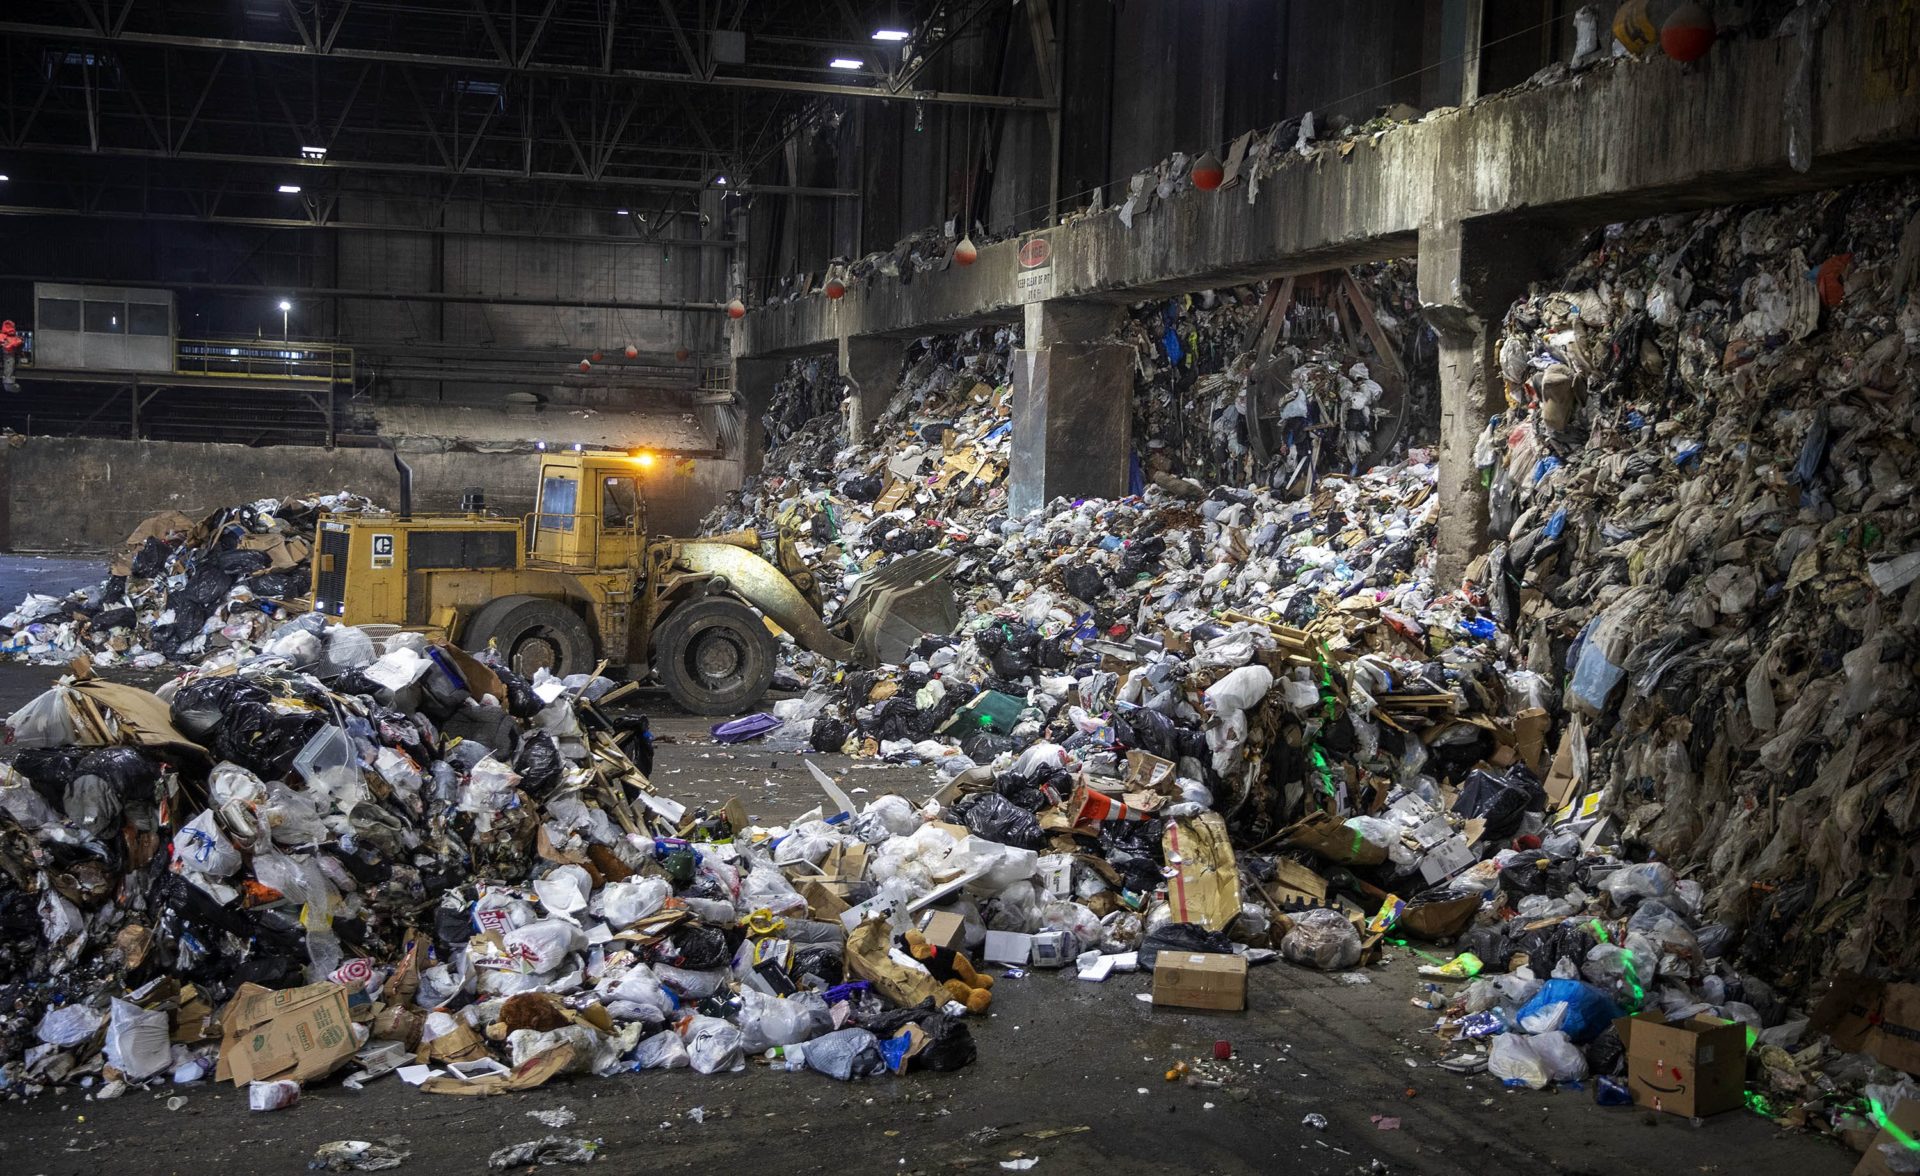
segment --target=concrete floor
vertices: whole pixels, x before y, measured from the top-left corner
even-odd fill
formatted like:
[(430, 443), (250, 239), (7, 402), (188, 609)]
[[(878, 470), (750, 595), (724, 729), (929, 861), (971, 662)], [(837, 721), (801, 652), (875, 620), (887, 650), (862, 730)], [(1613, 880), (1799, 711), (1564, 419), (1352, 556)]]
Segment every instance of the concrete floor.
[[(399, 1171), (480, 1172), (493, 1149), (552, 1133), (526, 1112), (568, 1106), (579, 1119), (560, 1133), (602, 1139), (612, 1171), (744, 1171), (764, 1164), (783, 1173), (999, 1171), (1001, 1162), (1038, 1156), (1035, 1172), (1156, 1173), (1569, 1173), (1792, 1172), (1799, 1176), (1842, 1176), (1856, 1158), (1824, 1139), (1786, 1134), (1742, 1111), (1694, 1126), (1682, 1118), (1593, 1105), (1587, 1092), (1509, 1092), (1484, 1076), (1463, 1080), (1431, 1065), (1445, 1050), (1426, 1031), (1433, 1014), (1411, 1006), (1417, 961), (1398, 951), (1361, 986), (1279, 962), (1253, 970), (1246, 1013), (1180, 1013), (1144, 1004), (1146, 975), (1118, 976), (1099, 986), (1047, 971), (1001, 981), (991, 1016), (973, 1024), (980, 1060), (958, 1073), (840, 1084), (813, 1073), (786, 1074), (751, 1064), (743, 1074), (704, 1076), (685, 1071), (560, 1080), (536, 1092), (475, 1101), (425, 1095), (386, 1077), (360, 1093), (321, 1083), (285, 1112), (250, 1114), (244, 1092), (225, 1087), (161, 1088), (98, 1104), (71, 1090), (0, 1106), (0, 1172), (52, 1176), (303, 1172), (317, 1145), (339, 1138), (404, 1138), (414, 1154)], [(686, 804), (717, 804), (737, 793), (760, 820), (781, 821), (815, 805), (818, 793), (797, 754), (713, 745), (704, 720), (676, 713), (659, 696), (657, 781)], [(856, 797), (896, 791), (918, 801), (930, 790), (925, 771), (818, 757)], [(1216, 1038), (1234, 1044), (1217, 1086), (1169, 1084), (1161, 1076), (1172, 1061), (1210, 1056)], [(53, 668), (0, 663), (0, 707), (9, 712), (57, 676)], [(1326, 1116), (1324, 1132), (1301, 1125), (1310, 1112)], [(1398, 1129), (1379, 1130), (1374, 1116), (1398, 1118)], [(174, 1094), (187, 1098), (179, 1112), (165, 1109)]]

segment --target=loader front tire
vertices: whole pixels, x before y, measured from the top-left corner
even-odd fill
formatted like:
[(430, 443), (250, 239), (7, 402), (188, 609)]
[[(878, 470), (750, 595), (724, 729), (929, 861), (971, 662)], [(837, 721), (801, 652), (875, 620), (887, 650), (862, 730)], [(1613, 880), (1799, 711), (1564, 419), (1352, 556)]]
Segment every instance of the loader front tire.
[(691, 713), (714, 716), (740, 714), (756, 708), (770, 686), (777, 656), (777, 645), (759, 616), (742, 603), (727, 597), (708, 597), (673, 608), (654, 635), (654, 665), (659, 679), (676, 702)]
[(595, 663), (594, 640), (584, 620), (558, 601), (523, 595), (500, 597), (482, 607), (469, 621), (461, 643), (468, 651), (484, 652), (491, 641), (506, 665), (517, 675), (529, 680), (543, 667), (556, 677), (591, 671)]

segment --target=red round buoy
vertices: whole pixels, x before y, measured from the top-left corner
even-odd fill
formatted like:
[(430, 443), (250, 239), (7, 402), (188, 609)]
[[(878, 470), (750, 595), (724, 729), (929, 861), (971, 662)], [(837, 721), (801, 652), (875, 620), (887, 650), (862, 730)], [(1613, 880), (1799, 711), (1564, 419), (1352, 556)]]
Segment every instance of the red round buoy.
[(582, 359), (579, 363), (579, 370), (583, 373), (587, 373), (591, 371), (592, 367), (592, 362), (588, 359)]
[(1716, 36), (1715, 25), (1710, 15), (1699, 3), (1687, 2), (1675, 9), (1662, 26), (1660, 36), (1661, 49), (1668, 57), (1683, 63), (1690, 63), (1704, 57), (1710, 50)]
[(624, 352), (625, 357), (630, 360), (636, 359), (639, 353), (637, 346), (630, 343), (625, 347)]
[(744, 318), (746, 312), (746, 308), (742, 300), (736, 297), (727, 304), (726, 313), (730, 319), (738, 320)]
[(1205, 191), (1211, 191), (1220, 187), (1224, 180), (1224, 167), (1213, 151), (1207, 150), (1194, 163), (1190, 174), (1195, 187)]
[(602, 362), (603, 356), (603, 352), (596, 350), (589, 355), (590, 362), (597, 363)]
[(953, 258), (954, 262), (962, 267), (972, 265), (978, 258), (978, 248), (968, 235), (961, 240), (954, 249)]
[(837, 277), (831, 277), (826, 280), (823, 291), (829, 300), (837, 300), (843, 297), (846, 292), (846, 287), (843, 281)]
[(689, 349), (683, 347), (676, 350), (675, 355), (676, 362), (686, 362), (691, 356)]

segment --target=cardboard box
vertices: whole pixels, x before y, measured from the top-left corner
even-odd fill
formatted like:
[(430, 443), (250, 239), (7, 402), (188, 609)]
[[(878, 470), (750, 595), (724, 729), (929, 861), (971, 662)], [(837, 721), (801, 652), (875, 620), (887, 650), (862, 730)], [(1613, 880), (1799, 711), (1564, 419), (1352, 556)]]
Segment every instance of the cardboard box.
[(1246, 1006), (1247, 964), (1245, 958), (1234, 954), (1161, 952), (1155, 960), (1152, 1003), (1156, 1006), (1217, 1010), (1243, 1010)]
[(358, 1048), (351, 1031), (347, 990), (341, 985), (326, 983), (275, 991), (244, 983), (222, 1013), (223, 1041), (215, 1077), (230, 1077), (236, 1087), (255, 1081), (290, 1079), (303, 1082), (324, 1076), (346, 1062)]
[(1528, 708), (1515, 715), (1513, 725), (1515, 750), (1520, 758), (1537, 779), (1546, 769), (1545, 740), (1551, 726), (1551, 717), (1548, 711), (1542, 708)]
[(991, 963), (1025, 966), (1029, 962), (1033, 940), (1030, 934), (989, 930), (983, 952), (984, 958)]
[(1741, 1023), (1701, 1015), (1681, 1022), (1667, 1022), (1657, 1013), (1642, 1013), (1618, 1019), (1613, 1023), (1626, 1049), (1628, 1084), (1636, 1104), (1688, 1117), (1704, 1117), (1741, 1107), (1744, 1099), (1747, 1027)]
[(1865, 1051), (1884, 1064), (1903, 1071), (1920, 1074), (1920, 984), (1892, 983), (1842, 972), (1809, 1015), (1811, 1031), (1829, 1033), (1835, 1046), (1846, 1051)]
[(1167, 822), (1163, 834), (1163, 853), (1167, 864), (1178, 871), (1168, 882), (1168, 900), (1175, 921), (1195, 923), (1211, 931), (1223, 930), (1241, 911), (1238, 869), (1223, 816), (1211, 811)]
[(929, 911), (920, 920), (920, 930), (931, 946), (957, 951), (965, 951), (965, 922), (959, 914), (945, 911)]
[[(1881, 1150), (1884, 1144), (1896, 1153), (1906, 1145), (1897, 1142), (1892, 1132), (1882, 1125), (1854, 1170), (1851, 1176), (1902, 1176), (1889, 1162), (1890, 1152)], [(1920, 1100), (1903, 1100), (1896, 1103), (1887, 1113), (1888, 1121), (1909, 1137), (1920, 1136)]]

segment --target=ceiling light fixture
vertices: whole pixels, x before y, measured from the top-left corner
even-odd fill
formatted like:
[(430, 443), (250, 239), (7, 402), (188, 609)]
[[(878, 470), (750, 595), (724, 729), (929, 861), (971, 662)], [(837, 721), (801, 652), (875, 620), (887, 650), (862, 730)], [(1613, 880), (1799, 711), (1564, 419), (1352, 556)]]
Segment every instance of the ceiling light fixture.
[(278, 193), (287, 195), (298, 194), (302, 191), (301, 185), (289, 184), (280, 184), (277, 189)]
[(728, 180), (726, 176), (722, 175), (717, 177), (714, 183), (719, 186), (727, 186)]
[(873, 32), (872, 39), (879, 42), (891, 42), (895, 43), (908, 41), (911, 34), (907, 31), (895, 29), (880, 29)]
[(864, 62), (860, 59), (841, 57), (830, 60), (830, 68), (845, 70), (855, 70), (863, 68)]
[(323, 160), (327, 153), (327, 148), (323, 146), (301, 146), (300, 153), (303, 158), (311, 160)]
[(616, 215), (621, 216), (630, 216), (630, 210), (626, 208), (616, 209)]

